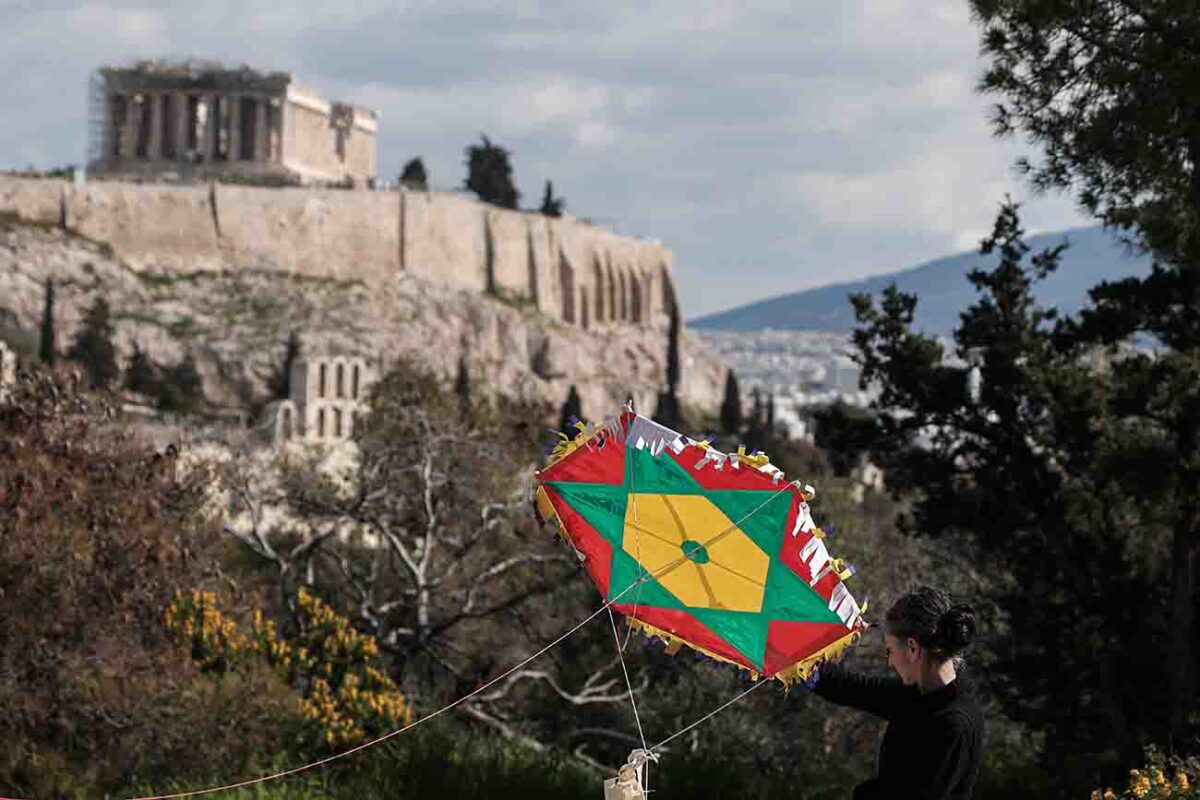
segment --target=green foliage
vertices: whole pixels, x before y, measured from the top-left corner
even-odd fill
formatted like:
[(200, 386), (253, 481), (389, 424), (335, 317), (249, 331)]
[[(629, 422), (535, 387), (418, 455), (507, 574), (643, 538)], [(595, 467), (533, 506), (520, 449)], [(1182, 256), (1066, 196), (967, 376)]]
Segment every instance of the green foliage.
[(832, 405), (819, 409), (814, 413), (815, 443), (824, 450), (836, 475), (844, 477), (857, 467), (876, 438), (876, 423), (874, 414), (867, 410), (838, 401)]
[(736, 435), (740, 432), (742, 424), (742, 413), (739, 386), (735, 375), (732, 369), (728, 371), (720, 413), (721, 426), (724, 433), (731, 435)]
[(124, 386), (131, 391), (150, 396), (156, 396), (159, 388), (159, 380), (157, 367), (149, 358), (136, 342), (125, 369)]
[(42, 363), (52, 366), (55, 362), (57, 353), (54, 316), (55, 290), (53, 280), (48, 278), (45, 282), (43, 313), (39, 349), (39, 357)]
[[(1168, 695), (1170, 661), (1148, 655), (1169, 641), (1163, 584), (1171, 565), (1160, 555), (1171, 536), (1163, 518), (1163, 495), (1170, 491), (1161, 433), (1142, 426), (1128, 426), (1113, 410), (1119, 393), (1114, 370), (1062, 333), (1069, 325), (1054, 326), (1055, 313), (1035, 305), (1030, 287), (1055, 268), (1060, 249), (1047, 250), (1028, 259), (1015, 205), (1007, 203), (980, 251), (1000, 254), (998, 266), (969, 275), (981, 297), (964, 314), (955, 336), (957, 360), (948, 360), (939, 342), (910, 330), (916, 298), (889, 289), (878, 305), (868, 296), (852, 298), (861, 324), (854, 335), (865, 379), (881, 387), (872, 457), (887, 472), (889, 485), (914, 497), (907, 526), (915, 532), (969, 543), (1003, 580), (992, 587), (991, 596), (1021, 628), (996, 643), (999, 697), (1009, 712), (1045, 735), (1044, 759), (1057, 767), (1053, 778), (1067, 790), (1086, 791), (1099, 767), (1128, 763), (1139, 751), (1145, 736), (1162, 735), (1166, 709), (1182, 700)], [(982, 383), (977, 394), (970, 389), (970, 374), (977, 369)]]
[(157, 400), (158, 407), (165, 411), (180, 413), (196, 413), (202, 409), (205, 401), (202, 384), (202, 380), (193, 357), (189, 351), (177, 364), (162, 370), (158, 383)]
[(208, 680), (164, 635), (161, 613), (176, 585), (205, 585), (225, 558), (221, 537), (200, 512), (205, 492), (194, 476), (177, 476), (169, 459), (131, 444), (124, 432), (110, 430), (112, 410), (99, 400), (80, 393), (69, 377), (37, 370), (0, 402), (0, 589), (6, 608), (0, 619), (0, 711), (7, 722), (6, 746), (0, 749), (0, 784), (16, 797), (95, 797), (142, 779), (198, 777), (217, 766), (235, 772), (254, 769), (261, 753), (275, 753), (300, 716), (279, 683), (266, 669), (251, 669), (223, 680)]
[(85, 315), (82, 325), (77, 332), (67, 357), (85, 367), (93, 386), (103, 387), (112, 384), (120, 375), (113, 338), (113, 327), (110, 320), (110, 309), (104, 297), (98, 295)]
[(1200, 759), (1194, 756), (1186, 758), (1177, 756), (1167, 759), (1155, 747), (1149, 747), (1145, 767), (1130, 769), (1126, 788), (1122, 791), (1109, 788), (1092, 790), (1091, 800), (1140, 800), (1147, 797), (1162, 798), (1200, 798), (1200, 786), (1196, 785), (1200, 777)]
[[(498, 797), (518, 797), (524, 800), (593, 800), (601, 791), (602, 775), (587, 768), (569, 754), (558, 750), (539, 751), (526, 744), (474, 732), (455, 720), (438, 719), (383, 744), (311, 772), (223, 794), (233, 800), (381, 800), (398, 797), (444, 797), (459, 800), (487, 800)], [(227, 781), (230, 775), (216, 772), (207, 782), (170, 783), (139, 787), (138, 794), (147, 795), (201, 789)], [(278, 763), (275, 769), (284, 770), (293, 764)]]
[(298, 631), (293, 637), (278, 637), (275, 624), (255, 610), (251, 635), (244, 635), (234, 620), (221, 613), (215, 593), (195, 590), (190, 593), (176, 592), (164, 615), (165, 626), (176, 640), (189, 646), (192, 658), (203, 671), (223, 675), (234, 669), (256, 662), (268, 663), (285, 682), (300, 692), (300, 712), (319, 746), (335, 749), (360, 743), (366, 736), (379, 736), (412, 721), (411, 709), (395, 685), (378, 667), (379, 648), (373, 638), (361, 635), (348, 621), (303, 587), (294, 599), (298, 614)]
[(574, 422), (582, 420), (581, 400), (575, 385), (571, 384), (567, 396), (560, 409), (560, 419), (558, 429), (569, 436), (573, 436), (575, 432)]
[(1082, 6), (1069, 0), (974, 0), (985, 53), (992, 62), (980, 88), (997, 98), (993, 123), (1000, 134), (1023, 134), (1043, 149), (1041, 161), (1020, 163), (1037, 187), (1071, 189), (1081, 205), (1155, 259), (1150, 276), (1101, 284), (1092, 291), (1092, 306), (1062, 332), (1076, 346), (1115, 345), (1139, 334), (1163, 346), (1158, 354), (1132, 353), (1112, 357), (1106, 411), (1129, 437), (1136, 439), (1131, 450), (1114, 452), (1116, 462), (1143, 461), (1143, 468), (1131, 477), (1157, 499), (1151, 519), (1170, 530), (1169, 540), (1160, 544), (1169, 554), (1169, 598), (1159, 611), (1170, 629), (1169, 640), (1156, 652), (1174, 703), (1161, 706), (1163, 724), (1146, 724), (1156, 739), (1193, 740), (1200, 730), (1196, 708), (1200, 591), (1200, 333), (1200, 175), (1200, 119), (1192, 87), (1197, 73), (1191, 58), (1181, 58), (1200, 38), (1200, 12), (1194, 3), (1172, 0), (1152, 3), (1124, 0)]
[(400, 184), (405, 188), (413, 190), (428, 191), (428, 177), (425, 165), (421, 157), (415, 157), (406, 162), (399, 177)]
[(546, 180), (543, 197), (539, 210), (541, 214), (554, 218), (561, 217), (565, 204), (565, 198), (554, 196), (552, 181)]
[(482, 201), (504, 208), (517, 209), (520, 195), (514, 184), (508, 149), (492, 144), (487, 136), (481, 136), (481, 144), (468, 146), (465, 151), (468, 174), (465, 183), (466, 188), (476, 193)]

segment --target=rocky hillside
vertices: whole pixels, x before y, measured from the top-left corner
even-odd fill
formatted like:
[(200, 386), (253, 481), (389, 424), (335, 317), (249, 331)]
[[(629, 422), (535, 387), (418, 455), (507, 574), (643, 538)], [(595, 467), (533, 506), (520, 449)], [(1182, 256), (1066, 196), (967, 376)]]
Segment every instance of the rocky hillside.
[[(0, 328), (8, 338), (36, 343), (42, 313), (45, 278), (53, 278), (57, 288), (55, 321), (59, 347), (65, 350), (84, 311), (96, 295), (104, 295), (113, 310), (123, 360), (136, 343), (160, 364), (176, 363), (190, 349), (203, 376), (206, 397), (213, 406), (248, 409), (267, 399), (266, 381), (279, 366), (289, 332), (298, 331), (306, 353), (362, 356), (381, 369), (400, 354), (414, 356), (450, 379), (464, 357), (475, 389), (561, 404), (571, 384), (577, 385), (587, 417), (610, 416), (630, 393), (640, 409), (651, 409), (664, 375), (666, 332), (625, 325), (606, 326), (587, 331), (556, 323), (528, 308), (475, 293), (436, 285), (408, 274), (382, 285), (261, 270), (151, 274), (137, 272), (116, 258), (109, 248), (51, 226), (36, 225), (0, 218)], [(721, 400), (725, 367), (698, 339), (684, 334), (682, 403), (713, 412)]]

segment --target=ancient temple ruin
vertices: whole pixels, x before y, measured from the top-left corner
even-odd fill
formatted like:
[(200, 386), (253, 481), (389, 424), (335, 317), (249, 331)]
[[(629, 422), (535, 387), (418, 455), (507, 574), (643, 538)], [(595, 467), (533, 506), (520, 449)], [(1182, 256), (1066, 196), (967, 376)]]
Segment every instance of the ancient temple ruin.
[(375, 177), (378, 118), (372, 110), (325, 99), (284, 72), (263, 73), (247, 67), (229, 68), (214, 64), (189, 62), (177, 64), (149, 61), (129, 67), (101, 67), (93, 81), (91, 117), (90, 170), (95, 173), (133, 177), (218, 177), (226, 175), (307, 183), (349, 183), (363, 186)]
[(365, 400), (369, 387), (374, 381), (374, 374), (362, 358), (318, 357), (297, 360), (292, 366), (289, 375), (289, 398), (269, 403), (264, 410), (264, 431), (269, 439), (277, 444), (297, 441), (329, 443), (348, 440), (353, 436), (356, 419), (366, 411)]

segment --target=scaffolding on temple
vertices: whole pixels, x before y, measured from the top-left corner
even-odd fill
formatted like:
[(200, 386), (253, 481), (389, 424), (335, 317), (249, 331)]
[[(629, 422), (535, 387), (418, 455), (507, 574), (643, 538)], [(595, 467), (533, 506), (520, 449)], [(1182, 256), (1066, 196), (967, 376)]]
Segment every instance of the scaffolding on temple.
[(107, 155), (106, 146), (110, 134), (107, 128), (109, 124), (108, 101), (105, 81), (98, 69), (89, 75), (87, 83), (87, 136), (85, 165), (99, 161)]

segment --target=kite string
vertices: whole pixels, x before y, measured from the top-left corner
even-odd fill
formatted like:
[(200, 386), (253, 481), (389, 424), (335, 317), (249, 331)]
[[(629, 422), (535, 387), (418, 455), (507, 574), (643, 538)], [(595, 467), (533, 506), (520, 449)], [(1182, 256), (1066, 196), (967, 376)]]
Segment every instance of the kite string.
[(610, 604), (607, 608), (610, 619), (618, 656), (624, 676), (639, 736), (643, 750), (646, 750), (646, 742), (636, 703), (633, 689), (620, 645), (620, 638), (611, 606)]
[[(308, 764), (271, 774), (230, 784), (189, 791), (135, 798), (130, 800), (173, 800), (247, 787), (286, 777), (319, 767), (369, 748), (410, 730), (445, 713), (484, 691), (543, 655), (577, 632), (607, 609), (611, 616), (611, 606), (621, 597), (638, 585), (668, 572), (687, 559), (682, 556), (654, 573), (644, 575), (604, 603), (583, 620), (548, 644), (501, 674), (445, 706), (398, 729), (344, 751)], [(676, 737), (700, 724), (758, 687), (761, 683), (757, 684), (709, 714), (655, 746), (651, 751), (655, 751)], [(705, 542), (705, 546), (724, 536), (762, 508), (792, 484), (788, 484), (730, 526)], [(634, 703), (635, 718), (645, 749), (640, 720)], [(632, 687), (626, 670), (626, 680), (633, 704)], [(609, 618), (612, 623), (615, 631), (615, 618)], [(622, 657), (621, 662), (624, 671), (625, 667)]]
[(608, 601), (598, 608), (583, 620), (535, 653), (515, 665), (508, 670), (447, 705), (398, 729), (345, 751), (305, 765), (276, 773), (231, 784), (191, 791), (134, 798), (130, 800), (171, 800), (246, 787), (289, 776), (327, 764), (373, 746), (416, 727), (452, 709), (494, 685), (538, 658), (577, 632), (611, 606), (613, 601)]
[(749, 688), (723, 704), (714, 710), (650, 748), (650, 752), (658, 752), (661, 748), (674, 739), (698, 726), (740, 700), (767, 683), (764, 679), (756, 682)]

